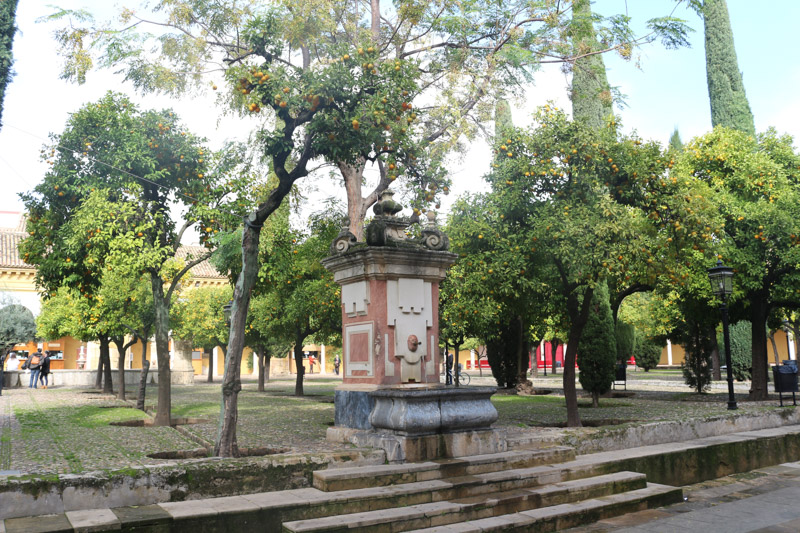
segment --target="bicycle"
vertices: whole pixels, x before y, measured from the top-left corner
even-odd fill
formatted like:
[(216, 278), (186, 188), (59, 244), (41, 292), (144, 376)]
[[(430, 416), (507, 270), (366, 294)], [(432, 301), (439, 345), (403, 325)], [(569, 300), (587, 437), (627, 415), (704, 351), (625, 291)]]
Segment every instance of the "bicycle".
[[(469, 385), (470, 381), (470, 377), (467, 373), (463, 371), (458, 372), (459, 381), (459, 385)], [(440, 375), (441, 378), (443, 378), (443, 382), (447, 384), (447, 378), (446, 373), (444, 370)], [(452, 370), (450, 370), (452, 383), (455, 383), (455, 378), (452, 374)]]

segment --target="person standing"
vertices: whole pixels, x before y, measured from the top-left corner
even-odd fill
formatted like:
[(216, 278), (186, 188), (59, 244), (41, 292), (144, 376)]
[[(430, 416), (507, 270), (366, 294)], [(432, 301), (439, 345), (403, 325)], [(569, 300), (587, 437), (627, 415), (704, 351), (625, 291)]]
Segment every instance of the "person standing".
[(313, 369), (314, 365), (316, 362), (315, 358), (313, 355), (309, 355), (308, 360), (309, 364), (310, 374), (312, 374), (314, 373)]
[(43, 390), (48, 388), (48, 377), (50, 373), (50, 363), (51, 359), (50, 352), (46, 351), (43, 358), (41, 362), (39, 379), (42, 385)]
[(339, 375), (340, 364), (341, 362), (339, 356), (340, 355), (336, 355), (333, 362), (334, 366), (334, 371), (336, 375)]
[(453, 353), (447, 353), (445, 361), (446, 363), (446, 385), (453, 385), (453, 376), (452, 372), (454, 360), (453, 362)]
[(40, 371), (41, 364), (42, 358), (42, 352), (38, 350), (31, 355), (26, 363), (27, 367), (31, 373), (30, 377), (29, 388), (38, 388), (37, 383)]

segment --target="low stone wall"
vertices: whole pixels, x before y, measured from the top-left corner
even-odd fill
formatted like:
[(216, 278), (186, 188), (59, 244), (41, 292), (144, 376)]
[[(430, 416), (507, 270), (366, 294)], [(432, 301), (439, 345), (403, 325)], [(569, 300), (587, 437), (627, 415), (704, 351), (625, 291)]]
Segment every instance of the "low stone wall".
[(0, 481), (0, 519), (59, 513), (76, 510), (133, 506), (310, 487), (314, 470), (329, 468), (384, 464), (386, 455), (381, 451), (353, 450), (346, 452), (310, 454), (282, 454), (257, 458), (229, 459), (211, 458), (185, 461), (179, 464), (137, 467), (116, 471), (102, 471), (79, 475), (23, 476), (6, 478)]
[[(94, 388), (97, 374), (96, 370), (70, 370), (53, 370), (48, 378), (50, 386), (65, 387)], [(30, 371), (4, 371), (4, 387), (14, 388), (30, 386)], [(171, 370), (171, 383), (175, 385), (189, 385), (194, 384), (194, 375), (192, 370)], [(125, 369), (125, 381), (126, 387), (133, 387), (138, 386), (141, 376), (141, 369)], [(150, 369), (147, 376), (148, 384), (158, 384), (158, 371)], [(115, 369), (111, 371), (113, 385), (116, 389), (119, 378), (119, 371)]]

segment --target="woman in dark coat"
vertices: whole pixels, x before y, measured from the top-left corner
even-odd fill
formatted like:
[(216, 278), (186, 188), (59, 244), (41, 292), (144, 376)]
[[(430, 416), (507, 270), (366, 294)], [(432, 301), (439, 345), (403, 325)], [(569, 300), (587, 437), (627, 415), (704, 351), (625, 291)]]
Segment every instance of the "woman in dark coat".
[(48, 381), (48, 377), (50, 373), (50, 362), (51, 360), (50, 355), (49, 350), (47, 353), (46, 351), (41, 363), (40, 370), (39, 379), (43, 389), (47, 389)]

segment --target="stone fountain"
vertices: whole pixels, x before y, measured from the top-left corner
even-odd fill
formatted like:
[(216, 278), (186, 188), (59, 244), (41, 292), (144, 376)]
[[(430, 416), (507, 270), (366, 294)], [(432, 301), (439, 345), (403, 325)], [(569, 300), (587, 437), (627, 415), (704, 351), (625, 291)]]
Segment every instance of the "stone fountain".
[(428, 211), (427, 222), (415, 238), (408, 237), (410, 221), (397, 215), (403, 208), (392, 199), (393, 193), (387, 190), (373, 208), (375, 216), (366, 229), (366, 242), (358, 242), (345, 225), (331, 246), (331, 255), (322, 262), (341, 287), (343, 356), (343, 383), (335, 392), (335, 426), (328, 429), (328, 440), (384, 448), (390, 462), (416, 461), (503, 451), (504, 442), (490, 426), (497, 418), (497, 412), (489, 399), (496, 389), (492, 387), (445, 388), (439, 381), (440, 357), (438, 346), (438, 306), (439, 284), (458, 256), (448, 251), (448, 237), (436, 226), (435, 213)]

